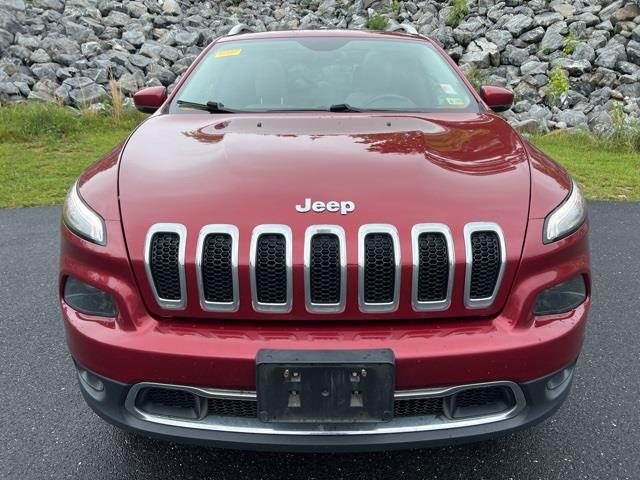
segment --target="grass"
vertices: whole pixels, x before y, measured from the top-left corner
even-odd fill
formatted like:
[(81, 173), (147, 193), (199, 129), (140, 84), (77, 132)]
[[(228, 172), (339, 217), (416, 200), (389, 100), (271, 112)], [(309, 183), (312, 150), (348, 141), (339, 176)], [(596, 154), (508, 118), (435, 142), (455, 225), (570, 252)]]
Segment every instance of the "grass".
[(378, 30), (383, 31), (387, 28), (389, 21), (387, 17), (383, 15), (376, 13), (367, 19), (366, 24), (365, 22), (365, 27), (370, 30)]
[[(23, 104), (0, 108), (0, 208), (61, 204), (72, 181), (87, 167), (124, 139), (145, 116), (135, 111), (110, 107), (106, 113), (79, 112), (55, 105), (33, 104)], [(619, 133), (610, 140), (596, 139), (585, 134), (558, 133), (532, 137), (531, 141), (567, 168), (582, 186), (588, 198), (595, 199), (630, 200), (640, 201), (640, 141), (629, 132)]]
[(615, 141), (596, 139), (587, 134), (554, 133), (548, 135), (531, 137), (532, 142), (565, 167), (582, 187), (584, 194), (590, 199), (640, 201), (640, 152), (632, 149), (627, 145)]
[(7, 107), (0, 107), (0, 208), (60, 204), (64, 199), (67, 190), (79, 173), (124, 139), (145, 116), (135, 111), (112, 109), (106, 114), (81, 112), (51, 104), (23, 104)]
[(450, 9), (447, 23), (451, 26), (455, 28), (464, 18), (467, 14), (469, 9), (468, 7), (467, 0), (449, 0)]

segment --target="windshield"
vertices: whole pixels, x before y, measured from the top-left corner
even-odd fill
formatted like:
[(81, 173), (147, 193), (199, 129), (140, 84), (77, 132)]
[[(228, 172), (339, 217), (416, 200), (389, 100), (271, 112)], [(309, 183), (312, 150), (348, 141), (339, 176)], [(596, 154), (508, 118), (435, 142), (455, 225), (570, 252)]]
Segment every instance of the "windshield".
[(206, 55), (181, 88), (171, 107), (172, 112), (194, 111), (189, 109), (213, 104), (215, 112), (223, 111), (242, 112), (326, 110), (343, 111), (423, 111), (479, 112), (479, 107), (471, 93), (445, 59), (427, 42), (392, 39), (361, 39), (314, 37), (310, 38), (234, 41), (220, 43)]

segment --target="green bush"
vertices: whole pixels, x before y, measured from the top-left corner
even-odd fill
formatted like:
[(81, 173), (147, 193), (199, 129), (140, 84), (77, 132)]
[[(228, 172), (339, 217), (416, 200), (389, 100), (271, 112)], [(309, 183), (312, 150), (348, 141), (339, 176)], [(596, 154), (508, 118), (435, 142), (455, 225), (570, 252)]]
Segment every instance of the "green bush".
[(378, 30), (383, 31), (387, 28), (388, 22), (388, 18), (385, 16), (377, 13), (367, 19), (365, 27), (370, 30)]
[(449, 13), (448, 22), (450, 26), (456, 27), (467, 14), (468, 12), (468, 7), (467, 0), (450, 0), (449, 4), (451, 8)]
[(94, 113), (90, 110), (82, 111), (50, 103), (24, 102), (10, 105), (0, 106), (0, 142), (30, 142), (41, 139), (56, 139), (77, 136), (89, 130), (115, 128), (113, 127), (133, 128), (144, 119), (144, 115), (132, 109), (128, 109), (119, 114), (119, 118), (107, 107), (103, 113)]
[(564, 44), (563, 53), (567, 55), (570, 55), (574, 53), (576, 47), (579, 42), (578, 38), (574, 33), (570, 33), (566, 39), (565, 38)]
[(610, 139), (613, 145), (620, 147), (632, 152), (640, 152), (640, 124), (637, 120), (633, 121), (628, 120), (623, 109), (623, 105), (619, 102), (614, 102), (611, 112), (611, 116), (613, 121), (613, 130)]
[(550, 105), (558, 105), (563, 101), (562, 97), (569, 92), (571, 87), (567, 72), (560, 67), (556, 67), (551, 70), (549, 77), (549, 82), (545, 91), (545, 96)]
[(486, 85), (488, 80), (488, 76), (486, 71), (481, 69), (474, 65), (466, 74), (467, 78), (477, 91), (479, 92), (482, 86)]

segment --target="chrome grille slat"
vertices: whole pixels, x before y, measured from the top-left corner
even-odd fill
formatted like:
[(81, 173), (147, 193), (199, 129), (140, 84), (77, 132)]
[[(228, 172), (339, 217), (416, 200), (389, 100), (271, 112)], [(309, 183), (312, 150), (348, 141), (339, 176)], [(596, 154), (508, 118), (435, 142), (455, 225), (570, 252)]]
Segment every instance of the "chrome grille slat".
[[(239, 309), (238, 253), (239, 232), (237, 226), (224, 224), (214, 224), (204, 226), (199, 233), (196, 254), (196, 271), (201, 309), (208, 311), (233, 312)], [(222, 238), (228, 238), (231, 244), (229, 251), (221, 244), (212, 246), (209, 242), (215, 238), (219, 243)], [(221, 250), (217, 253), (220, 258), (207, 258), (213, 254), (212, 249)], [(226, 282), (230, 285), (215, 285), (214, 282)]]
[[(260, 225), (254, 228), (251, 241), (250, 256), (250, 275), (253, 307), (255, 311), (269, 313), (287, 313), (291, 311), (292, 305), (292, 233), (291, 228), (285, 225)], [(266, 246), (260, 242), (270, 242)], [(264, 247), (267, 251), (259, 251)], [(270, 289), (266, 293), (264, 289)]]
[[(145, 239), (144, 256), (145, 268), (148, 281), (157, 304), (162, 308), (175, 310), (184, 309), (187, 303), (186, 292), (185, 267), (185, 256), (187, 231), (184, 225), (172, 223), (159, 223), (151, 226)], [(160, 255), (158, 249), (162, 249), (167, 257), (161, 266), (156, 256)], [(170, 286), (160, 285), (162, 283), (172, 284)], [(160, 240), (164, 236), (164, 240)]]
[[(417, 224), (412, 229), (413, 274), (412, 279), (412, 306), (415, 311), (439, 311), (448, 309), (451, 303), (455, 266), (455, 250), (452, 236), (449, 227), (443, 224), (431, 223), (433, 224)], [(430, 265), (425, 265), (424, 252), (421, 243), (425, 241), (424, 235), (434, 235), (441, 236), (444, 240), (444, 253), (446, 264), (436, 266), (437, 270)], [(422, 281), (429, 281), (436, 284), (430, 287), (444, 293), (437, 298), (421, 298)], [(433, 249), (426, 248), (428, 255)], [(445, 279), (432, 278), (436, 275)]]
[[(466, 263), (464, 298), (465, 306), (470, 309), (487, 308), (493, 304), (500, 289), (506, 265), (506, 249), (503, 232), (498, 224), (490, 222), (475, 222), (465, 225), (464, 232)], [(479, 252), (478, 247), (473, 244), (478, 242), (475, 237), (481, 234), (488, 235), (495, 240), (496, 245), (485, 247), (489, 252)], [(473, 282), (483, 282), (489, 286), (476, 287)], [(492, 258), (488, 260), (479, 258), (483, 255)], [(474, 256), (479, 260), (474, 263)], [(496, 248), (500, 251), (495, 252)]]
[[(344, 311), (346, 303), (346, 271), (347, 267), (346, 258), (346, 240), (344, 228), (334, 225), (316, 225), (308, 227), (305, 233), (304, 253), (305, 287), (305, 299), (307, 311), (314, 313), (340, 313)], [(337, 242), (337, 258), (333, 258), (335, 253), (325, 253), (323, 258), (319, 259), (314, 255), (318, 255), (314, 250), (314, 239), (323, 238), (326, 242), (333, 236)], [(321, 292), (314, 291), (314, 282), (319, 281), (314, 275), (321, 275), (333, 277), (328, 279), (331, 284), (327, 291)], [(315, 265), (319, 260), (329, 264), (322, 266)], [(327, 301), (325, 297), (332, 297)], [(328, 249), (333, 247), (325, 245)]]

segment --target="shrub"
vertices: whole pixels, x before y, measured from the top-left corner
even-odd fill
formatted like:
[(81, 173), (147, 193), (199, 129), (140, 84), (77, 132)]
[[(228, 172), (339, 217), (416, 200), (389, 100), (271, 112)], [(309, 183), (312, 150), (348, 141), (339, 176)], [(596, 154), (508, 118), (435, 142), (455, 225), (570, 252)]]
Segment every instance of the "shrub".
[(451, 8), (449, 12), (448, 24), (454, 27), (458, 25), (463, 18), (467, 15), (468, 9), (467, 0), (450, 0), (449, 4)]
[(558, 106), (563, 102), (566, 95), (570, 90), (571, 86), (569, 80), (567, 72), (560, 67), (556, 67), (551, 70), (549, 77), (549, 82), (544, 94), (547, 99), (549, 104)]
[(396, 16), (399, 15), (401, 8), (401, 2), (398, 0), (393, 0), (391, 3), (391, 9)]
[(563, 53), (567, 55), (570, 55), (574, 53), (576, 47), (579, 42), (578, 38), (574, 33), (570, 33), (566, 39), (565, 38), (564, 44)]
[(467, 79), (469, 80), (475, 89), (479, 92), (482, 86), (486, 85), (488, 80), (488, 76), (486, 71), (481, 69), (474, 65), (466, 74)]
[(385, 16), (377, 13), (367, 19), (365, 26), (366, 28), (372, 30), (380, 30), (382, 31), (386, 29), (388, 24), (388, 18)]
[(616, 147), (621, 147), (632, 152), (640, 152), (640, 124), (637, 120), (635, 121), (628, 120), (625, 114), (622, 103), (616, 101), (613, 105), (611, 112), (611, 116), (613, 121), (613, 127), (610, 139)]

